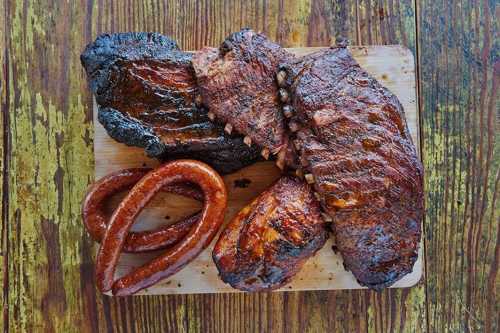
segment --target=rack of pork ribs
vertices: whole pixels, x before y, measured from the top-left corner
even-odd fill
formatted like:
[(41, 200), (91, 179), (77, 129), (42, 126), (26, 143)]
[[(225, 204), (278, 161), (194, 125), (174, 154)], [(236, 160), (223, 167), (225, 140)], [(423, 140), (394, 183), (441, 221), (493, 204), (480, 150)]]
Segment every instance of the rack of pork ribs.
[[(91, 235), (102, 243), (97, 262), (97, 279), (100, 289), (120, 295), (131, 294), (177, 272), (208, 245), (222, 224), (226, 200), (217, 172), (229, 173), (262, 159), (273, 159), (283, 172), (282, 178), (240, 211), (221, 232), (213, 251), (213, 259), (223, 281), (238, 289), (246, 291), (274, 290), (289, 282), (307, 260), (321, 248), (332, 232), (346, 270), (350, 271), (361, 285), (378, 291), (393, 284), (411, 271), (418, 255), (423, 207), (422, 168), (408, 130), (402, 106), (398, 99), (357, 64), (347, 48), (344, 40), (338, 40), (335, 46), (299, 58), (294, 56), (262, 34), (244, 29), (227, 37), (219, 48), (205, 48), (194, 53), (182, 52), (172, 39), (155, 33), (126, 33), (102, 35), (86, 48), (81, 58), (98, 105), (98, 119), (112, 138), (125, 144), (144, 148), (148, 155), (164, 161), (168, 180), (162, 179), (160, 170), (125, 170), (109, 176), (93, 185), (84, 202), (84, 222)], [(143, 233), (130, 233), (130, 227), (139, 210), (160, 190), (191, 196), (205, 202), (203, 211), (174, 225)], [(113, 281), (114, 268), (120, 251), (136, 252), (165, 248), (165, 254), (117, 281)], [(102, 202), (112, 193), (128, 189), (129, 193), (109, 220), (101, 211)], [(200, 230), (203, 226), (208, 235), (200, 241)], [(207, 212), (214, 209), (211, 223), (207, 223)]]

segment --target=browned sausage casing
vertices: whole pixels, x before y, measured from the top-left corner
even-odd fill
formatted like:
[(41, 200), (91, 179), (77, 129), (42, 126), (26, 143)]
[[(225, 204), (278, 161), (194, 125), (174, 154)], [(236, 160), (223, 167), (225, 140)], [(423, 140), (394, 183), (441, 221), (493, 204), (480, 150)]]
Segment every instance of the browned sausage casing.
[[(148, 173), (134, 186), (115, 211), (110, 221), (97, 256), (96, 269), (96, 279), (99, 289), (104, 292), (111, 290), (114, 295), (122, 296), (132, 294), (176, 273), (197, 256), (205, 247), (209, 245), (222, 223), (227, 203), (227, 194), (223, 180), (213, 169), (204, 163), (192, 160), (178, 160), (166, 164)], [(184, 239), (150, 262), (136, 269), (114, 282), (114, 274), (119, 257), (130, 229), (136, 217), (158, 191), (168, 184), (174, 184), (181, 182), (188, 182), (199, 186), (204, 195), (204, 204), (199, 222), (191, 229)]]
[[(133, 168), (122, 170), (109, 174), (93, 184), (89, 189), (82, 205), (82, 215), (84, 224), (91, 237), (100, 243), (107, 229), (107, 217), (103, 209), (104, 203), (109, 197), (119, 192), (129, 189), (148, 173), (152, 169), (146, 168)], [(151, 231), (135, 232), (130, 232), (126, 239), (123, 250), (126, 252), (141, 252), (162, 249), (170, 246), (176, 243), (184, 237), (189, 231), (196, 221), (200, 218), (200, 214), (195, 214), (172, 225), (163, 226)], [(203, 195), (197, 188), (184, 184), (171, 184), (162, 188), (162, 191), (182, 195), (193, 198), (199, 201), (203, 201)]]

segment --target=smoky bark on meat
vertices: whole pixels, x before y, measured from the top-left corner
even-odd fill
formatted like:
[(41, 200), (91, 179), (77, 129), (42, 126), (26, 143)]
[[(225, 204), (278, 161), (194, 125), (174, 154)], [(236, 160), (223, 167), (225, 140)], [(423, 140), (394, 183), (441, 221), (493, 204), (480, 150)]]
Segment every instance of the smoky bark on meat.
[(222, 233), (212, 256), (224, 281), (241, 290), (270, 290), (278, 288), (291, 279), (307, 259), (322, 247), (327, 237), (324, 222), (331, 222), (337, 247), (343, 257), (345, 268), (353, 273), (360, 284), (376, 290), (388, 287), (411, 271), (418, 256), (423, 208), (423, 171), (407, 127), (403, 109), (398, 99), (358, 65), (342, 41), (337, 46), (297, 59), (261, 34), (245, 29), (229, 36), (218, 49), (206, 48), (194, 55), (180, 51), (174, 41), (157, 34), (123, 34), (102, 36), (83, 53), (82, 59), (100, 107), (99, 119), (110, 135), (120, 142), (142, 147), (151, 155), (169, 159), (189, 157), (208, 162), (224, 173), (254, 162), (258, 152), (266, 159), (276, 154), (278, 167), (294, 170), (298, 178), (284, 177), (240, 212)]
[(340, 46), (324, 50), (283, 64), (279, 67), (286, 75), (286, 87), (292, 97), (290, 106), (294, 111), (290, 121), (297, 125), (297, 129), (291, 136), (302, 166), (301, 171), (320, 195), (322, 206), (332, 218), (337, 246), (343, 257), (345, 268), (351, 271), (361, 284), (377, 290), (387, 287), (411, 271), (417, 258), (421, 233), (420, 226), (423, 210), (423, 170), (408, 130), (402, 106), (396, 97), (359, 66), (345, 46)]
[(279, 63), (291, 59), (292, 55), (263, 35), (248, 29), (244, 29), (227, 37), (219, 48), (205, 48), (194, 55), (193, 64), (204, 103), (221, 122), (228, 123), (238, 132), (247, 135), (252, 141), (262, 148), (267, 149), (263, 154), (268, 156), (268, 151), (274, 154), (279, 153), (281, 149), (285, 148), (287, 143), (286, 139), (284, 121), (278, 96), (278, 88), (275, 77)]
[(302, 181), (289, 177), (282, 177), (271, 187), (238, 213), (223, 231), (213, 250), (213, 257), (221, 278), (235, 288), (246, 291), (253, 291), (274, 290), (284, 285), (299, 272), (305, 262), (319, 250), (325, 243), (329, 235), (322, 220), (319, 204), (315, 199), (311, 188)]
[[(132, 118), (127, 117), (120, 112), (112, 108), (103, 108), (99, 107), (98, 114), (98, 119), (110, 136), (117, 141), (134, 147), (144, 148), (148, 156), (158, 157), (163, 161), (167, 161), (187, 158), (199, 160), (211, 165), (219, 171), (224, 174), (230, 173), (256, 162), (259, 153), (257, 147), (249, 149), (240, 149), (244, 145), (242, 137), (219, 136), (210, 140), (210, 144), (206, 144), (208, 140), (201, 140), (197, 141), (193, 139), (186, 142), (181, 140), (175, 141), (167, 141), (157, 136), (151, 128)], [(170, 132), (173, 138), (178, 134), (175, 129)]]
[(229, 135), (224, 132), (222, 125), (211, 122), (204, 107), (197, 102), (198, 89), (191, 61), (192, 54), (180, 50), (175, 42), (167, 37), (156, 33), (119, 33), (100, 35), (94, 43), (89, 44), (81, 57), (82, 63), (87, 73), (90, 87), (94, 94), (99, 107), (99, 120), (110, 135), (117, 141), (133, 146), (144, 148), (148, 156), (166, 160), (178, 158), (194, 158), (209, 163), (222, 173), (232, 172), (258, 160), (259, 153), (256, 147), (249, 147), (243, 143), (243, 138), (235, 134)]

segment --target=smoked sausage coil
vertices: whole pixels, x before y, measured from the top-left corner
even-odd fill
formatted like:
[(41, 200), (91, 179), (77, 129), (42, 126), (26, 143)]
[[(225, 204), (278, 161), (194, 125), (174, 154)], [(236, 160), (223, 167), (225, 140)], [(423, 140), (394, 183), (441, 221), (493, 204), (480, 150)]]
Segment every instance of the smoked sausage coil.
[[(82, 214), (84, 225), (91, 236), (96, 242), (101, 242), (107, 229), (108, 219), (104, 211), (104, 202), (116, 193), (129, 189), (148, 173), (152, 170), (148, 168), (131, 168), (122, 170), (109, 174), (93, 184), (89, 189), (82, 204)], [(151, 231), (131, 232), (127, 237), (123, 249), (126, 252), (141, 252), (162, 249), (173, 245), (183, 238), (194, 224), (200, 217), (199, 212), (171, 225), (161, 227)], [(203, 193), (197, 188), (188, 184), (170, 184), (162, 188), (162, 191), (173, 193), (193, 198), (199, 201), (203, 201)]]
[[(133, 187), (114, 212), (111, 218), (103, 239), (97, 256), (96, 269), (96, 279), (98, 287), (103, 293), (112, 289), (113, 294), (119, 296), (130, 295), (176, 273), (197, 256), (202, 250), (208, 246), (222, 224), (227, 204), (227, 192), (222, 178), (210, 167), (204, 163), (192, 160), (177, 160), (163, 165), (147, 174)], [(168, 184), (184, 183), (186, 182), (198, 185), (204, 196), (204, 204), (199, 221), (194, 225), (183, 239), (156, 258), (122, 277), (115, 282), (114, 275), (118, 260), (134, 220), (155, 194)]]

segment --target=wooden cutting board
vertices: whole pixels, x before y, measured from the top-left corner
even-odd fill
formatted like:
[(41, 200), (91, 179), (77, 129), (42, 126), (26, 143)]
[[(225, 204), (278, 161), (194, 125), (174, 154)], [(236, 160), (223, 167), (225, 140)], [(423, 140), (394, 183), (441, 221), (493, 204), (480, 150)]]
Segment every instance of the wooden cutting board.
[[(398, 97), (404, 107), (407, 121), (414, 142), (419, 145), (419, 128), (413, 55), (409, 50), (400, 46), (369, 46), (350, 48), (355, 58), (365, 69)], [(287, 285), (279, 290), (295, 290), (362, 289), (351, 273), (344, 270), (341, 256), (332, 251), (332, 242), (330, 239), (323, 248), (305, 264), (300, 273)], [(141, 292), (138, 294), (173, 294), (233, 292), (237, 291), (221, 281), (211, 258), (212, 245), (180, 272)], [(262, 162), (250, 166), (230, 175), (224, 177), (229, 196), (228, 208), (225, 221), (229, 221), (237, 212), (281, 176), (273, 162)], [(98, 179), (111, 172), (124, 168), (159, 165), (157, 161), (147, 158), (142, 149), (130, 147), (116, 142), (108, 136), (97, 120), (97, 108), (94, 103), (95, 137), (94, 141), (95, 163), (95, 178)], [(132, 230), (141, 230), (150, 229), (163, 224), (170, 223), (197, 210), (201, 207), (197, 202), (183, 197), (169, 194), (159, 194), (139, 216)], [(118, 277), (159, 254), (157, 252), (147, 254), (122, 254), (117, 270)], [(412, 274), (406, 276), (395, 284), (394, 288), (410, 287), (418, 282), (422, 274), (422, 245)], [(288, 50), (297, 55), (302, 55), (316, 51), (322, 48), (294, 48)], [(111, 212), (120, 198), (114, 198), (107, 209)]]

